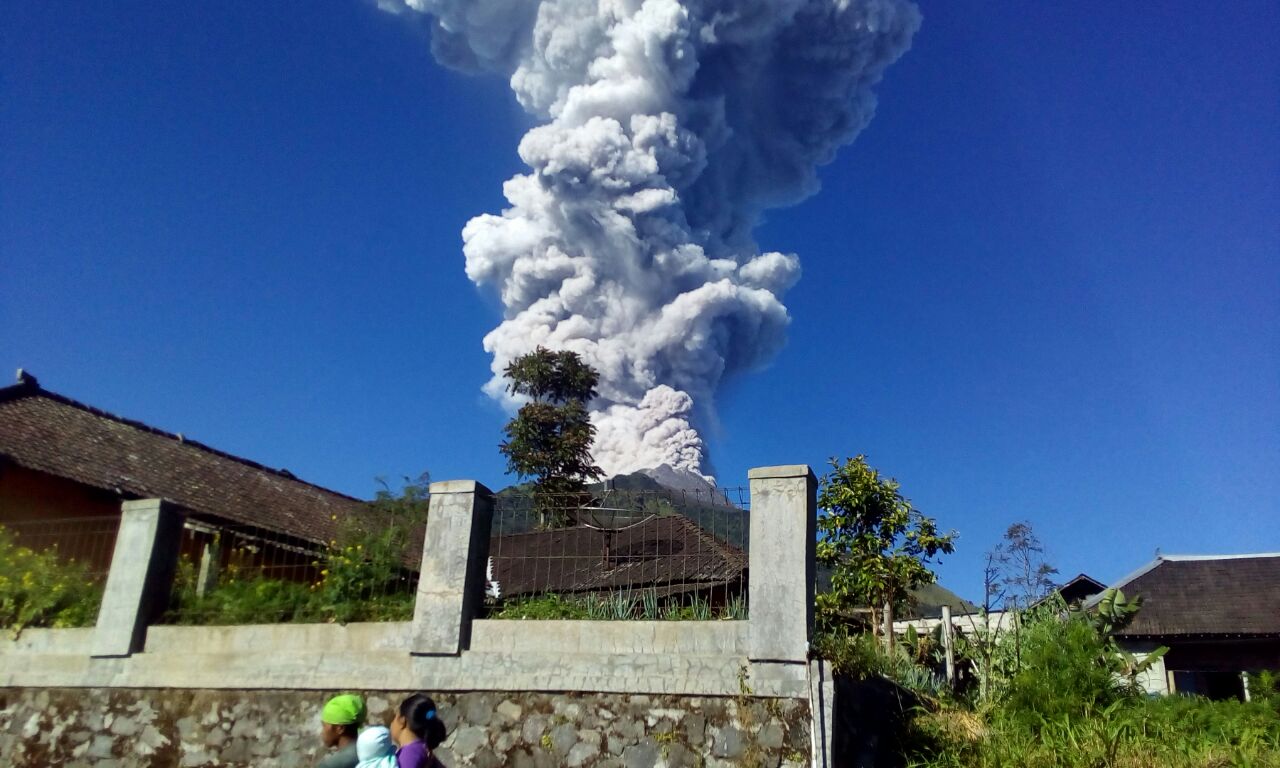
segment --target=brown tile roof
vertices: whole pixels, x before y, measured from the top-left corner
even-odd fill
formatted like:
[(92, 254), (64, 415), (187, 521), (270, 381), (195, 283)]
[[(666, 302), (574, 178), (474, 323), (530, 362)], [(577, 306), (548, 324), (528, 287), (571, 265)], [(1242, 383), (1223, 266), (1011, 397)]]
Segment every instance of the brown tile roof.
[(613, 534), (582, 526), (493, 537), (490, 546), (494, 580), (498, 582), (502, 597), (548, 592), (565, 593), (605, 592), (631, 588), (656, 588), (661, 595), (725, 585), (744, 577), (748, 557), (739, 549), (722, 542), (682, 515), (658, 516)]
[(364, 504), (358, 500), (302, 481), (285, 471), (272, 469), (137, 422), (124, 419), (40, 388), (33, 378), (0, 390), (0, 457), (20, 466), (120, 494), (124, 498), (166, 498), (198, 515), (250, 525), (315, 541), (330, 539), (335, 527), (333, 519), (359, 510)]
[(1280, 636), (1280, 554), (1254, 555), (1207, 557), (1163, 556), (1117, 585), (1127, 598), (1142, 597), (1145, 602), (1132, 623), (1118, 634), (1125, 637), (1218, 636)]

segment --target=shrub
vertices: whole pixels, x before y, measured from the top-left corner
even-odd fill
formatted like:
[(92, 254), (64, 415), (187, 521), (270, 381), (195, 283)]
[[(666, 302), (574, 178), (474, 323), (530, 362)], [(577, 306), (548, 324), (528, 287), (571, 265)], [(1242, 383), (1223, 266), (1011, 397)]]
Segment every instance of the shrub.
[(283, 622), (317, 622), (402, 621), (412, 619), (417, 573), (407, 566), (422, 555), (417, 549), (425, 525), (429, 500), (426, 477), (407, 483), (397, 495), (384, 486), (362, 515), (341, 521), (337, 537), (309, 563), (302, 562), (296, 570), (299, 575), (308, 574), (315, 580), (268, 578), (250, 556), (245, 565), (232, 561), (215, 586), (198, 596), (195, 564), (186, 558), (180, 562), (168, 620), (183, 624), (229, 624)]
[(103, 589), (90, 573), (87, 564), (60, 558), (56, 546), (39, 552), (18, 544), (15, 534), (0, 525), (0, 625), (16, 632), (26, 627), (52, 627), (59, 628), (92, 626), (96, 620)]
[(320, 615), (308, 584), (286, 580), (266, 578), (256, 574), (243, 578), (232, 577), (222, 581), (202, 596), (196, 594), (193, 581), (190, 587), (184, 586), (177, 598), (169, 619), (175, 623), (211, 625), (316, 621)]
[(538, 596), (508, 600), (490, 614), (490, 618), (503, 619), (528, 619), (532, 620), (551, 619), (583, 619), (596, 618), (589, 614), (584, 600), (566, 598), (556, 594)]
[(831, 662), (834, 673), (860, 679), (878, 676), (892, 681), (914, 693), (936, 698), (947, 694), (945, 680), (928, 666), (919, 663), (912, 657), (913, 649), (905, 643), (900, 643), (888, 651), (877, 638), (868, 633), (843, 634), (839, 632), (830, 632), (814, 637), (813, 655)]
[(1280, 767), (1280, 718), (1275, 709), (1259, 702), (1213, 701), (1192, 697), (1171, 696), (1158, 699), (1124, 698), (1090, 714), (1043, 722), (1033, 730), (1020, 718), (996, 717), (990, 726), (974, 720), (974, 714), (951, 709), (918, 718), (915, 724), (915, 751), (909, 764), (923, 768), (1009, 766), (1040, 768), (1223, 768), (1230, 766)]
[(1000, 695), (978, 712), (955, 708), (922, 715), (916, 721), (910, 765), (934, 768), (969, 766), (1026, 766), (1033, 768), (1223, 768), (1227, 766), (1280, 766), (1280, 712), (1271, 696), (1274, 678), (1266, 674), (1251, 676), (1251, 689), (1258, 695), (1249, 703), (1180, 696), (1149, 698), (1139, 695), (1125, 674), (1131, 665), (1116, 649), (1098, 622), (1078, 613), (1064, 615), (1050, 610), (1030, 613), (1017, 634), (1004, 635), (1000, 644), (1007, 668), (1014, 669)]
[(1044, 721), (1057, 721), (1065, 717), (1082, 717), (1102, 709), (1123, 696), (1123, 690), (1115, 676), (1115, 664), (1111, 663), (1109, 645), (1088, 621), (1078, 615), (1073, 615), (1064, 620), (1050, 618), (1028, 623), (1020, 632), (1020, 661), (1018, 670), (1010, 681), (1003, 708), (1006, 715), (1021, 720), (1023, 725), (1033, 727)]

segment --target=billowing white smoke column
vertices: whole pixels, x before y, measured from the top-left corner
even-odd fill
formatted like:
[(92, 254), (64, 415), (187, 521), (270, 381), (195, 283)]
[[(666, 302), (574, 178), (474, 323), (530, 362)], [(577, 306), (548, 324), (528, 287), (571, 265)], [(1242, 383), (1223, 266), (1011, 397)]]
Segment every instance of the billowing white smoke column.
[(707, 456), (694, 420), (710, 418), (715, 392), (723, 376), (767, 363), (783, 343), (789, 316), (779, 297), (800, 275), (795, 255), (759, 251), (751, 232), (763, 209), (796, 202), (817, 190), (816, 169), (868, 124), (875, 107), (871, 86), (908, 47), (920, 17), (910, 0), (379, 0), (387, 10), (410, 9), (431, 15), (435, 55), (448, 66), (506, 74), (521, 105), (544, 122), (524, 136), (518, 152), (531, 171), (505, 183), (510, 209), (471, 220), (463, 231), (467, 275), (478, 284), (497, 289), (506, 308), (503, 322), (483, 340), (494, 358), (488, 394), (505, 398), (500, 372), (511, 359), (540, 345), (577, 351), (601, 372), (601, 399), (595, 404), (596, 460), (610, 474), (663, 465), (699, 472)]

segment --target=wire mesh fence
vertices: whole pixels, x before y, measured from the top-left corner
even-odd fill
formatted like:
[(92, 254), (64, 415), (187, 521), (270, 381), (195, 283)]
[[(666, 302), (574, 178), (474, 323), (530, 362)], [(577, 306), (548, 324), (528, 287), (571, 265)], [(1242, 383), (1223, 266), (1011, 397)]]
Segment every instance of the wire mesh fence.
[(87, 517), (42, 519), (33, 521), (11, 521), (0, 523), (0, 626), (12, 628), (29, 627), (84, 627), (95, 623), (119, 528), (119, 516)]
[(240, 624), (313, 622), (396, 621), (411, 620), (426, 521), (370, 513), (358, 519), (334, 521), (330, 531), (317, 532), (313, 539), (287, 535), (259, 527), (218, 521), (189, 519), (185, 524), (167, 622), (179, 624)]
[(742, 488), (693, 490), (607, 488), (572, 494), (536, 494), (508, 489), (496, 498), (487, 589), (488, 614), (495, 618), (680, 619), (746, 619), (749, 494)]

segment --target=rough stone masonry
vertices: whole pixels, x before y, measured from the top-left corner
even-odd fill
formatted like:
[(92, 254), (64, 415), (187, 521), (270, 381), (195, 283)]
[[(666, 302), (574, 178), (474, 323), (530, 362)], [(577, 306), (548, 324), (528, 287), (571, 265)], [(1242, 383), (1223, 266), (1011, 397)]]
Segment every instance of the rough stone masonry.
[[(809, 714), (805, 701), (750, 697), (687, 697), (613, 694), (471, 693), (435, 695), (450, 736), (438, 753), (447, 767), (512, 768), (659, 768), (735, 766), (798, 768), (809, 763)], [(16, 768), (203, 768), (210, 766), (269, 768), (310, 768), (322, 754), (318, 738), (319, 708), (330, 692), (139, 689), (52, 689), (0, 688), (0, 765)], [(371, 724), (388, 721), (405, 692), (366, 692)]]

